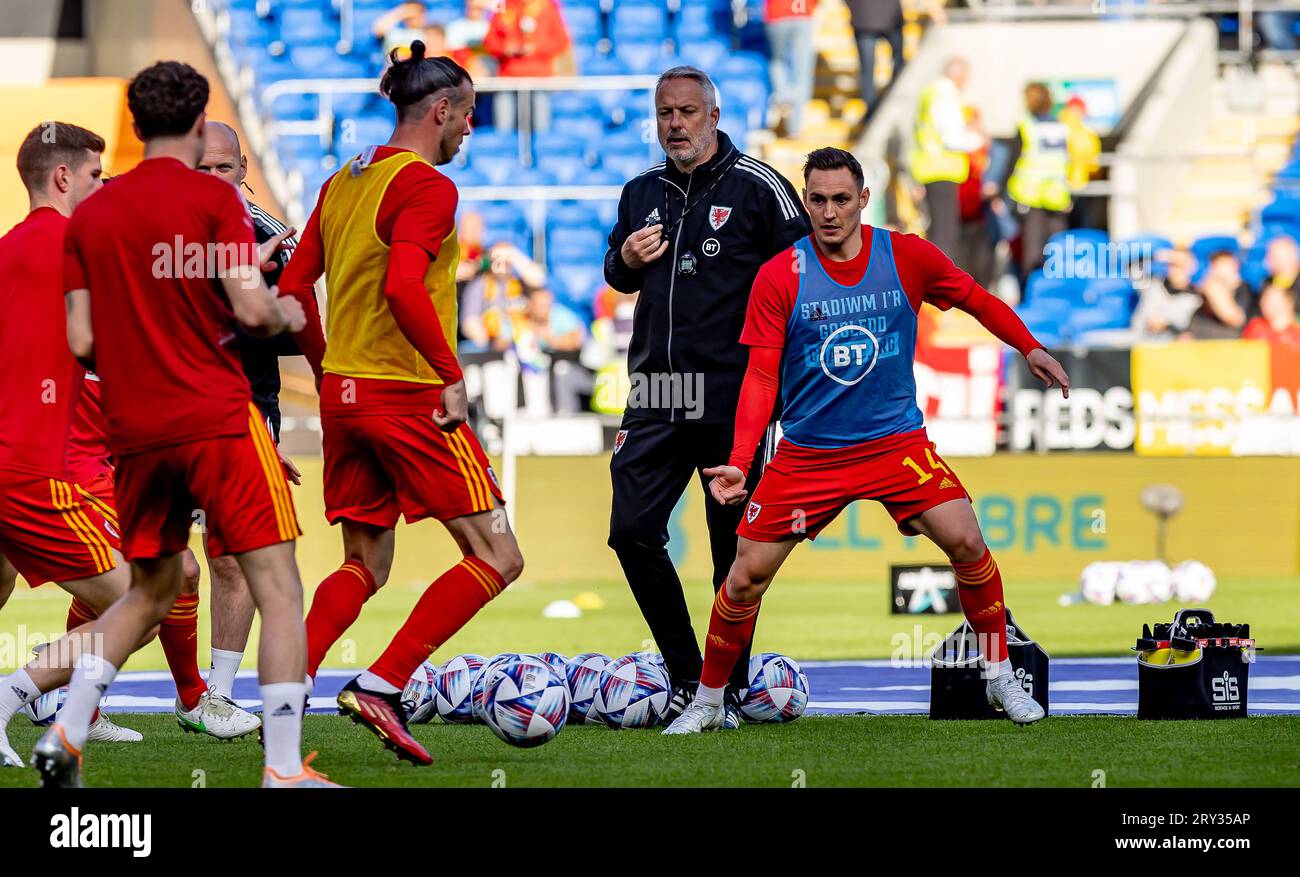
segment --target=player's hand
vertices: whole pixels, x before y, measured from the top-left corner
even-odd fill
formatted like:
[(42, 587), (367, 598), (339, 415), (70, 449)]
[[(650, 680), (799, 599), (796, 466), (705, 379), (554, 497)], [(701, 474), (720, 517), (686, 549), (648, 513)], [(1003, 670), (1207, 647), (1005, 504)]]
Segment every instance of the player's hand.
[(462, 379), (445, 387), (441, 397), (441, 407), (435, 409), (432, 415), (435, 424), (445, 432), (452, 432), (468, 420), (468, 404), (464, 380)]
[(301, 485), (301, 472), (293, 461), (284, 452), (277, 444), (276, 449), (278, 458), (285, 472), (287, 479), (294, 485)]
[(285, 330), (291, 333), (297, 333), (305, 327), (306, 315), (301, 303), (291, 296), (277, 296), (275, 300), (280, 309), (286, 323)]
[(1049, 389), (1059, 384), (1064, 398), (1069, 398), (1069, 378), (1062, 366), (1044, 348), (1036, 348), (1026, 357), (1031, 373), (1044, 382)]
[(661, 257), (667, 249), (668, 241), (662, 237), (663, 224), (654, 224), (632, 233), (624, 242), (620, 251), (623, 261), (630, 269), (638, 270)]
[(744, 501), (748, 492), (745, 488), (745, 475), (739, 468), (729, 465), (723, 465), (703, 470), (703, 474), (712, 479), (709, 483), (709, 490), (714, 499), (720, 503), (727, 505), (736, 505)]
[(285, 240), (295, 234), (296, 230), (291, 227), (258, 245), (258, 259), (262, 271), (271, 271), (278, 267), (273, 257), (282, 249), (286, 249)]

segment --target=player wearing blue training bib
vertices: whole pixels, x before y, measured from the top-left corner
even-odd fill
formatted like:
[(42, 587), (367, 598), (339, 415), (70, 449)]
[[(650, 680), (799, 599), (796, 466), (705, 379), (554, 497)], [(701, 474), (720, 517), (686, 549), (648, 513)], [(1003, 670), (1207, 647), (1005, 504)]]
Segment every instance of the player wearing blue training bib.
[(736, 558), (714, 604), (701, 680), (694, 702), (664, 733), (691, 733), (720, 727), (723, 687), (738, 654), (749, 645), (760, 599), (787, 556), (802, 538), (813, 538), (853, 500), (880, 501), (905, 535), (926, 535), (947, 554), (956, 573), (961, 607), (981, 644), (990, 702), (1019, 724), (1041, 720), (1044, 711), (1020, 686), (1006, 657), (1006, 617), (1000, 572), (983, 540), (967, 491), (928, 439), (917, 403), (913, 367), (919, 309), (924, 301), (944, 310), (955, 306), (975, 316), (990, 332), (1025, 355), (1034, 375), (1068, 394), (1068, 377), (1008, 306), (989, 294), (930, 243), (919, 238), (860, 224), (869, 195), (859, 163), (844, 150), (825, 148), (807, 156), (803, 197), (815, 231), (764, 265), (752, 289), (742, 342), (750, 347), (750, 359), (738, 406), (734, 447), (728, 464), (705, 470), (717, 501), (736, 505), (746, 500), (745, 470), (777, 399), (784, 437), (755, 490), (739, 528)]

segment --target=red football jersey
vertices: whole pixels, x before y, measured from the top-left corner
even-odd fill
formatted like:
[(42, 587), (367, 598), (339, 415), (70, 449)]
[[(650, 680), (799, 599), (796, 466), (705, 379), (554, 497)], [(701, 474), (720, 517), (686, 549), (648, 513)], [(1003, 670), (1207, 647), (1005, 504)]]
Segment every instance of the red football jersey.
[(80, 484), (89, 483), (103, 473), (112, 469), (111, 452), (108, 445), (100, 399), (101, 390), (98, 376), (87, 372), (73, 412), (66, 455), (68, 476), (71, 480)]
[(251, 389), (240, 364), (230, 304), (219, 281), (219, 271), (258, 262), (253, 225), (234, 188), (223, 180), (198, 172), (172, 157), (147, 159), (83, 202), (69, 222), (65, 244), (64, 289), (89, 288), (97, 373), (103, 380), (102, 400), (110, 446), (117, 456), (204, 438), (244, 435)]
[(62, 255), (67, 219), (51, 207), (36, 209), (0, 239), (0, 467), (56, 478), (65, 478), (64, 448), (82, 371), (68, 348), (62, 278)]

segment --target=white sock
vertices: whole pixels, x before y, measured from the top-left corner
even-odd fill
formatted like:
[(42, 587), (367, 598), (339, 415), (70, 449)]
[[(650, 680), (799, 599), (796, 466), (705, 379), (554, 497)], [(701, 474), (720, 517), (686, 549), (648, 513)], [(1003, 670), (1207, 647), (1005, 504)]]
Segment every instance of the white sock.
[(40, 696), (40, 691), (23, 667), (12, 674), (0, 680), (0, 729), (4, 729), (11, 718), (22, 708)]
[(996, 664), (986, 665), (987, 678), (991, 680), (998, 678), (1003, 675), (1015, 672), (1009, 659), (1004, 659)]
[(243, 652), (231, 651), (211, 648), (211, 668), (206, 681), (210, 690), (215, 694), (231, 698), (236, 675), (243, 658)]
[(374, 692), (384, 694), (393, 694), (400, 693), (401, 689), (397, 688), (387, 681), (368, 670), (361, 672), (358, 678), (358, 685), (362, 688)]
[(79, 750), (84, 747), (92, 718), (102, 698), (115, 678), (118, 668), (96, 654), (83, 652), (76, 659), (74, 670), (66, 700), (57, 717), (58, 724), (62, 725), (68, 743)]
[(306, 687), (301, 683), (287, 682), (260, 685), (260, 693), (263, 705), (262, 724), (265, 746), (265, 764), (282, 777), (288, 778), (302, 774), (301, 745), (302, 711)]
[(722, 706), (724, 698), (725, 685), (717, 688), (706, 686), (701, 683), (697, 687), (695, 699), (706, 705), (717, 707)]

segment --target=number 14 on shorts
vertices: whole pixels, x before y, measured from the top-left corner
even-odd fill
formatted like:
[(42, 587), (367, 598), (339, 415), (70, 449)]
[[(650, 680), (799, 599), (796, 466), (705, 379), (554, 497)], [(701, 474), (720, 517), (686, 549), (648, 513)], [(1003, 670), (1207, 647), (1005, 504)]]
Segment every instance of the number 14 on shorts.
[(951, 475), (950, 471), (941, 460), (937, 460), (933, 454), (931, 448), (927, 447), (923, 450), (931, 472), (927, 472), (909, 455), (902, 460), (902, 465), (910, 468), (918, 474), (918, 485), (923, 485), (933, 478), (936, 471), (941, 471), (946, 475)]

